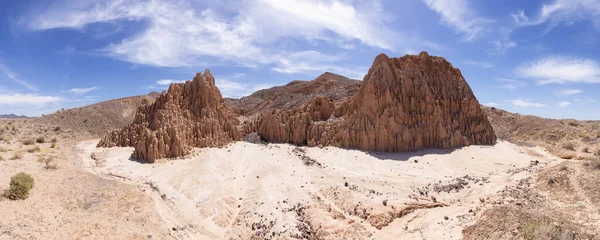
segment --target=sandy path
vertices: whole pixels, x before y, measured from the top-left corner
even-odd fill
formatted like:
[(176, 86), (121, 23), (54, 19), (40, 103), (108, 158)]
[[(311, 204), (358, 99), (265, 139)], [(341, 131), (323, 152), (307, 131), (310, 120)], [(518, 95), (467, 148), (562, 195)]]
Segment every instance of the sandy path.
[[(559, 163), (540, 149), (528, 149), (544, 157), (535, 157), (524, 153), (522, 148), (506, 142), (501, 142), (493, 146), (472, 146), (454, 150), (430, 150), (413, 153), (370, 153), (336, 148), (299, 148), (285, 144), (260, 145), (238, 142), (223, 148), (197, 149), (194, 155), (186, 159), (154, 164), (145, 164), (130, 160), (131, 148), (95, 149), (96, 141), (81, 142), (77, 147), (81, 153), (82, 166), (93, 173), (143, 187), (152, 198), (157, 211), (163, 218), (172, 235), (185, 239), (213, 239), (288, 238), (292, 237), (307, 238), (316, 236), (328, 239), (460, 239), (462, 229), (473, 223), (497, 192), (521, 179), (531, 176), (538, 167)], [(530, 167), (531, 161), (540, 161), (538, 165)], [(96, 161), (89, 157), (94, 152)]]

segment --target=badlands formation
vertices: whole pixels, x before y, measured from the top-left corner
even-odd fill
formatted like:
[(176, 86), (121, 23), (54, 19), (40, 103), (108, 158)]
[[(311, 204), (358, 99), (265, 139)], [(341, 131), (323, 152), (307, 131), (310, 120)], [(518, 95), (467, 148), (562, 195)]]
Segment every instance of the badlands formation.
[(396, 58), (378, 55), (362, 82), (326, 72), (312, 81), (294, 81), (284, 86), (261, 90), (241, 99), (223, 99), (209, 70), (184, 83), (171, 85), (167, 92), (113, 100), (30, 119), (0, 119), (0, 184), (2, 192), (14, 174), (24, 170), (36, 180), (28, 199), (16, 201), (0, 198), (0, 239), (395, 239), (600, 239), (600, 122), (547, 119), (510, 113), (496, 108), (481, 107), (459, 70), (443, 59), (423, 53)]
[(215, 84), (215, 79), (208, 70), (185, 83), (171, 85), (168, 91), (161, 94), (153, 104), (141, 107), (131, 125), (106, 135), (99, 143), (99, 147), (135, 147), (133, 158), (154, 162), (158, 159), (187, 156), (194, 147), (219, 147), (241, 139), (245, 135), (255, 132), (265, 141), (279, 143), (289, 143), (302, 146), (331, 146), (370, 151), (395, 152), (412, 151), (428, 148), (445, 148), (494, 143), (496, 138), (493, 130), (467, 83), (459, 71), (443, 58), (431, 56), (424, 52), (416, 56), (407, 55), (401, 58), (390, 58), (383, 54), (377, 56), (356, 94), (342, 101), (334, 101), (320, 95), (293, 109), (271, 109), (256, 113), (243, 121), (239, 120), (225, 102)]

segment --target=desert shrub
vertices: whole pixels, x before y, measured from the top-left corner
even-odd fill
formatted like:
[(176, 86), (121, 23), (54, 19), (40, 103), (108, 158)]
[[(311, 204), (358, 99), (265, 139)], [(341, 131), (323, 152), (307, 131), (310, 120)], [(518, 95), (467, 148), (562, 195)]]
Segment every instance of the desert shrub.
[(44, 143), (45, 141), (45, 137), (44, 136), (40, 136), (36, 138), (36, 142), (39, 143)]
[(32, 138), (29, 138), (22, 140), (22, 143), (25, 145), (31, 145), (35, 144), (35, 140)]
[(594, 153), (594, 155), (599, 156), (600, 156), (600, 148), (598, 148)]
[(60, 131), (61, 129), (61, 127), (60, 126), (56, 126), (53, 128), (53, 131), (57, 132), (55, 131)]
[(563, 149), (574, 151), (575, 149), (575, 144), (572, 142), (567, 142), (562, 144), (562, 148), (565, 148)]
[(40, 152), (41, 150), (42, 149), (38, 146), (34, 146), (30, 148), (26, 151), (30, 153)]
[(51, 141), (51, 143), (56, 143), (57, 142), (57, 138), (52, 138)]
[(24, 154), (24, 153), (20, 151), (16, 151), (13, 153), (13, 157), (12, 155), (11, 160), (18, 160), (23, 158)]
[(56, 144), (54, 141), (52, 144), (51, 142), (50, 148), (56, 148)]
[(5, 160), (3, 156), (2, 155), (1, 153), (0, 156), (0, 161), (1, 161)]
[(8, 135), (2, 135), (0, 138), (0, 140), (5, 141), (3, 142), (10, 143), (12, 141), (12, 137)]
[(26, 199), (29, 195), (29, 191), (33, 188), (34, 184), (34, 179), (30, 175), (23, 172), (20, 172), (12, 177), (9, 185), (9, 189), (5, 190), (4, 194), (7, 199), (13, 200)]
[(567, 124), (574, 127), (578, 127), (579, 126), (578, 122), (574, 121), (572, 121)]
[(549, 219), (546, 218), (539, 220), (525, 223), (523, 227), (523, 237), (525, 240), (544, 239), (574, 239), (574, 233), (565, 229), (561, 228), (558, 224)]
[(582, 152), (586, 153), (590, 153), (589, 146), (588, 148), (587, 146), (583, 148), (582, 151)]
[(4, 146), (0, 146), (0, 152), (6, 152), (9, 150)]
[(55, 163), (55, 158), (52, 156), (43, 154), (39, 154), (41, 155), (38, 155), (38, 162), (43, 163), (45, 169), (56, 169), (57, 167), (57, 165)]

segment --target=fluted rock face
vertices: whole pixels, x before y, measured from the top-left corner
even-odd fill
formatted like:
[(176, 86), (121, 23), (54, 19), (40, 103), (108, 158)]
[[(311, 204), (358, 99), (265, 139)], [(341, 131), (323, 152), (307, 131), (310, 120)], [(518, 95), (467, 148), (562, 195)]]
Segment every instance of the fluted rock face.
[(151, 162), (161, 158), (183, 156), (189, 154), (193, 147), (214, 147), (226, 145), (232, 141), (241, 139), (243, 135), (239, 127), (239, 122), (225, 104), (220, 92), (215, 85), (214, 78), (207, 69), (204, 74), (198, 73), (193, 80), (185, 83), (171, 85), (167, 92), (163, 92), (152, 105), (146, 104), (139, 108), (133, 123), (123, 129), (112, 132), (102, 138), (98, 145), (104, 147), (122, 146), (127, 147), (136, 147), (132, 157), (138, 159), (144, 159)]
[(286, 142), (311, 146), (328, 145), (366, 150), (385, 151), (409, 151), (432, 147), (437, 148), (446, 148), (476, 144), (493, 144), (496, 139), (492, 128), (468, 85), (458, 69), (453, 68), (444, 58), (429, 56), (425, 51), (417, 56), (407, 56), (400, 58), (389, 58), (384, 54), (377, 56), (356, 95), (343, 103), (334, 103), (322, 98), (315, 98), (304, 106), (293, 110), (275, 110), (262, 114), (253, 124), (253, 128), (266, 140), (278, 142)]
[[(294, 105), (299, 106), (289, 109), (284, 103), (272, 104), (267, 102), (256, 105), (263, 110), (246, 117), (245, 123), (240, 123), (226, 104), (215, 84), (215, 80), (208, 70), (183, 84), (173, 84), (166, 93), (162, 93), (153, 104), (146, 104), (139, 108), (133, 124), (129, 126), (106, 135), (99, 143), (101, 147), (124, 146), (136, 147), (132, 157), (152, 162), (160, 158), (185, 156), (190, 153), (193, 147), (217, 147), (241, 139), (247, 133), (256, 132), (263, 140), (313, 146), (332, 146), (375, 151), (411, 151), (426, 148), (446, 148), (479, 144), (493, 144), (496, 139), (493, 129), (461, 73), (443, 58), (429, 56), (425, 51), (417, 56), (411, 54), (401, 58), (390, 58), (382, 54), (378, 56), (361, 84), (354, 84), (358, 90), (344, 90), (339, 94), (319, 95), (303, 103), (297, 98)], [(310, 83), (297, 82), (313, 89), (319, 89), (334, 81), (329, 75), (325, 75)], [(285, 87), (281, 89), (262, 90), (266, 93), (273, 92), (285, 96)], [(252, 112), (252, 109), (239, 109), (243, 112)], [(305, 92), (306, 96), (313, 97), (314, 93)], [(262, 102), (273, 97), (263, 96)], [(288, 84), (289, 89), (306, 89), (293, 87)], [(335, 98), (324, 97), (330, 95), (339, 97)]]

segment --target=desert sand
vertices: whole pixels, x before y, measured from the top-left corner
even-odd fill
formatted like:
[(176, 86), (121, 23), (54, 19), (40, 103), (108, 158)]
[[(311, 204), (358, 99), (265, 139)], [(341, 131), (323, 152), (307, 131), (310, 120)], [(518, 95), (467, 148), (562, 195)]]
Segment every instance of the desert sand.
[(192, 157), (148, 164), (130, 159), (133, 148), (96, 148), (97, 140), (80, 142), (75, 149), (82, 168), (101, 177), (125, 183), (140, 189), (152, 199), (154, 211), (165, 222), (159, 226), (177, 238), (188, 239), (239, 239), (264, 238), (266, 233), (277, 239), (318, 236), (327, 239), (462, 239), (462, 228), (474, 223), (482, 212), (496, 201), (501, 190), (537, 173), (543, 167), (555, 165), (563, 161), (553, 157), (540, 148), (521, 147), (502, 141), (492, 146), (472, 146), (450, 150), (427, 150), (410, 153), (387, 153), (365, 152), (332, 147), (320, 148), (298, 147), (286, 144), (255, 144), (244, 142), (236, 142), (223, 148), (195, 149)]

